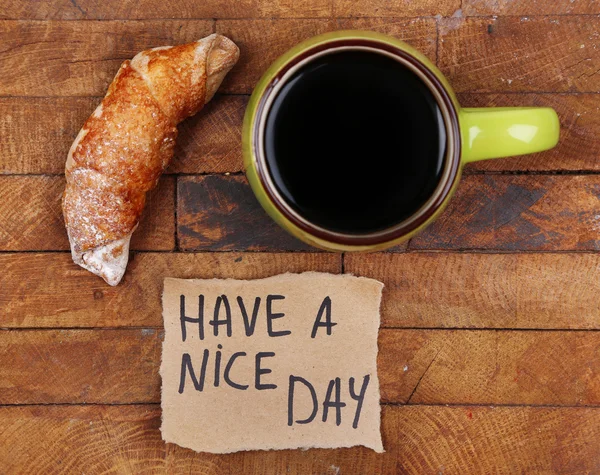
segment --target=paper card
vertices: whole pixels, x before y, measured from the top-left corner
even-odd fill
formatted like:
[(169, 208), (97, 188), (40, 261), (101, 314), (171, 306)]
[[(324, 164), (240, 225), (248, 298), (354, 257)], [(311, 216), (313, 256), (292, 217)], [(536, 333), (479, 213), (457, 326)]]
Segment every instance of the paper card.
[(380, 300), (383, 284), (371, 279), (311, 272), (300, 274), (288, 274), (257, 280), (188, 280), (168, 278), (164, 281), (163, 308), (165, 335), (161, 367), (162, 385), (162, 436), (164, 440), (201, 452), (224, 453), (253, 449), (330, 448), (364, 445), (378, 452), (383, 452), (380, 430), (379, 386), (376, 363)]

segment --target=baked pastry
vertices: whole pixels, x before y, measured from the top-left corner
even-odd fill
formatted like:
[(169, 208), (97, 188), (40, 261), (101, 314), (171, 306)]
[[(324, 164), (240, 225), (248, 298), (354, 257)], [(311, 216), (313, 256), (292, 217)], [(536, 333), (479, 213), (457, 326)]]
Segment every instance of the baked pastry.
[(137, 226), (145, 203), (146, 193), (155, 186), (172, 157), (179, 122), (197, 112), (212, 98), (224, 77), (237, 61), (240, 51), (233, 42), (224, 36), (213, 34), (196, 42), (178, 46), (159, 47), (139, 53), (131, 60), (123, 63), (102, 102), (84, 124), (68, 153), (65, 172), (67, 185), (63, 196), (62, 207), (74, 262), (104, 279), (109, 285), (117, 285), (124, 274), (128, 260), (130, 239)]

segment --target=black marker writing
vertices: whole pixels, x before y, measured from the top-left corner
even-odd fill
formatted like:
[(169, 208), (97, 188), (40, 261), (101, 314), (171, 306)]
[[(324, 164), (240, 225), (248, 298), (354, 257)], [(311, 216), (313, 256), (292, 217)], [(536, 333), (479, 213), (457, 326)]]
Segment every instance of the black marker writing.
[[(214, 327), (213, 333), (215, 337), (219, 335), (219, 325), (226, 325), (227, 335), (230, 338), (232, 334), (232, 329), (231, 310), (230, 306), (229, 301), (226, 295), (222, 295), (217, 298), (215, 305), (214, 314), (214, 318), (208, 322)], [(225, 309), (225, 318), (221, 320), (219, 318), (220, 311), (222, 304)]]
[(260, 352), (256, 354), (255, 361), (255, 388), (258, 390), (276, 389), (278, 387), (274, 384), (261, 384), (261, 375), (268, 374), (272, 372), (272, 370), (268, 368), (261, 368), (261, 359), (268, 357), (274, 357), (276, 353), (272, 352)]
[[(335, 408), (336, 412), (336, 424), (338, 427), (341, 423), (341, 408), (345, 407), (347, 403), (341, 402), (341, 381), (339, 377), (338, 377), (330, 381), (323, 404), (323, 416), (322, 421), (325, 422), (327, 421), (328, 413), (329, 408)], [(335, 400), (331, 401), (332, 392), (335, 387)]]
[(199, 301), (198, 318), (193, 318), (185, 316), (185, 296), (180, 294), (180, 320), (182, 337), (182, 341), (186, 342), (186, 322), (194, 323), (198, 323), (199, 340), (204, 340), (204, 326), (203, 322), (204, 310), (204, 295), (199, 295)]
[[(220, 381), (221, 355), (221, 351), (216, 351), (215, 365), (214, 380), (214, 386), (218, 388)], [(222, 345), (218, 343), (218, 350), (222, 349)]]
[(352, 376), (349, 380), (349, 390), (351, 398), (358, 402), (352, 426), (355, 430), (357, 428), (367, 387), (369, 383), (370, 379), (370, 375), (364, 376), (362, 387), (358, 395), (355, 392), (354, 383), (356, 382)]
[(230, 358), (227, 364), (225, 369), (223, 378), (226, 383), (230, 386), (236, 389), (243, 390), (247, 390), (250, 385), (244, 385), (238, 384), (232, 381), (230, 377), (230, 372), (235, 361), (238, 357), (242, 356), (246, 356), (246, 352), (235, 352)]
[(237, 299), (238, 305), (240, 309), (244, 323), (245, 331), (246, 336), (252, 336), (254, 332), (255, 327), (259, 309), (261, 301), (261, 297), (257, 297), (256, 296), (251, 318), (249, 321), (248, 315), (242, 297), (238, 295)]
[[(315, 390), (311, 383), (302, 377), (290, 375), (289, 379), (288, 396), (288, 426), (292, 426), (294, 422), (298, 424), (306, 424), (312, 422), (316, 416), (318, 409), (318, 403)], [(293, 411), (294, 405), (295, 383), (297, 382), (303, 383), (309, 390), (312, 398), (313, 409), (309, 417), (303, 420), (294, 420), (294, 415)]]
[(183, 393), (185, 386), (185, 380), (186, 372), (189, 372), (191, 378), (195, 388), (198, 391), (202, 391), (204, 387), (204, 383), (205, 379), (206, 369), (208, 358), (209, 350), (205, 349), (204, 351), (203, 358), (200, 371), (200, 376), (198, 379), (196, 376), (192, 364), (190, 355), (187, 352), (182, 355), (181, 371), (180, 376), (180, 383), (178, 392), (181, 394)]
[(272, 302), (275, 300), (282, 300), (286, 298), (281, 295), (268, 295), (266, 300), (267, 310), (267, 323), (268, 335), (271, 337), (276, 337), (283, 336), (291, 334), (290, 330), (273, 331), (273, 320), (281, 318), (286, 315), (283, 313), (273, 313), (272, 308)]
[[(333, 326), (338, 324), (331, 321), (331, 300), (328, 295), (323, 301), (320, 307), (312, 329), (311, 338), (315, 338), (319, 327), (325, 327), (327, 335), (331, 335)], [(325, 314), (325, 321), (323, 322), (321, 321), (323, 316)]]

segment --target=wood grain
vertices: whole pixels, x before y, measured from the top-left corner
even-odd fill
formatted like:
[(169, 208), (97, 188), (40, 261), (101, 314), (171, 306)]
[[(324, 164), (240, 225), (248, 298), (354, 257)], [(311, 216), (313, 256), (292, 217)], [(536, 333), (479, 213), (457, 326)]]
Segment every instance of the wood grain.
[(402, 17), (442, 15), (451, 16), (461, 7), (463, 14), (468, 16), (489, 15), (537, 15), (560, 14), (600, 14), (600, 6), (596, 0), (538, 0), (534, 1), (486, 0), (447, 0), (437, 3), (432, 0), (405, 3), (399, 0), (388, 1), (380, 0), (373, 1), (329, 0), (304, 0), (292, 2), (288, 0), (241, 0), (234, 2), (221, 2), (217, 0), (190, 3), (184, 2), (173, 2), (168, 4), (154, 0), (131, 1), (127, 0), (114, 4), (84, 0), (73, 2), (66, 0), (54, 0), (42, 2), (25, 2), (14, 0), (8, 0), (0, 13), (0, 19), (65, 20), (92, 19), (102, 20), (121, 19), (200, 18), (305, 17), (353, 16), (366, 17)]
[(385, 284), (382, 303), (382, 327), (476, 328), (600, 329), (600, 257), (590, 253), (537, 253), (499, 254), (465, 253), (408, 253), (400, 254), (379, 253), (375, 254), (346, 254), (345, 261), (345, 272), (377, 279)]
[(484, 171), (600, 171), (600, 142), (597, 138), (600, 134), (600, 95), (594, 94), (459, 94), (459, 100), (463, 107), (480, 107), (525, 106), (552, 107), (558, 112), (561, 127), (559, 144), (554, 148), (541, 153), (497, 160), (489, 160), (471, 163), (464, 169), (468, 173), (473, 170)]
[(63, 173), (68, 150), (85, 120), (89, 116), (100, 101), (100, 98), (42, 98), (4, 97), (0, 100), (0, 174), (37, 174), (41, 173), (54, 174)]
[[(376, 254), (346, 254), (345, 272), (377, 279), (385, 283), (382, 306), (382, 327), (592, 329), (600, 328), (600, 304), (597, 299), (600, 283), (597, 255), (584, 253), (570, 254), (539, 253), (527, 254), (420, 253), (396, 254), (380, 253)], [(187, 278), (258, 278), (285, 272), (320, 271), (337, 273), (340, 269), (340, 256), (332, 253), (245, 253), (135, 253), (130, 263), (123, 283), (116, 287), (108, 287), (98, 278), (73, 264), (67, 253), (33, 254), (11, 254), (0, 254), (0, 327), (83, 327), (158, 326), (162, 325), (160, 299), (163, 277), (168, 276)]]
[(166, 173), (215, 173), (238, 172), (243, 170), (241, 146), (242, 120), (248, 101), (248, 96), (216, 96), (199, 114), (182, 122), (179, 126), (179, 135), (177, 141), (174, 157)]
[(596, 0), (547, 0), (525, 1), (499, 0), (463, 0), (462, 5), (463, 13), (468, 16), (485, 15), (536, 15), (559, 14), (596, 14), (600, 13), (600, 3)]
[(241, 56), (238, 64), (227, 77), (221, 90), (230, 93), (250, 93), (260, 77), (275, 59), (296, 44), (315, 35), (340, 28), (365, 28), (390, 34), (405, 40), (419, 48), (431, 58), (435, 58), (435, 48), (431, 41), (436, 35), (435, 21), (431, 19), (405, 20), (393, 19), (344, 20), (288, 20), (218, 20), (216, 26), (217, 32), (226, 35), (237, 43), (241, 51)]
[[(63, 174), (68, 149), (84, 122), (101, 100), (100, 98), (66, 97), (6, 97), (0, 99), (0, 174)], [(241, 125), (248, 98), (244, 96), (217, 96), (197, 115), (181, 123), (174, 158), (166, 173), (210, 173), (237, 172), (242, 170), (241, 147)]]
[(8, 383), (0, 388), (0, 404), (28, 403), (45, 401), (51, 403), (66, 402), (104, 402), (108, 403), (129, 402), (152, 402), (160, 400), (160, 385), (158, 371), (160, 363), (162, 340), (162, 330), (148, 329), (126, 330), (44, 330), (0, 331), (0, 348), (4, 360), (12, 363), (0, 366), (0, 379)]
[[(290, 17), (294, 17), (298, 18), (305, 17), (309, 18), (314, 17), (330, 17), (334, 15), (333, 6), (334, 0), (256, 0), (257, 6), (257, 12), (253, 17), (281, 18)], [(213, 18), (225, 18), (224, 14), (218, 14)], [(219, 5), (222, 3), (217, 0), (210, 0)], [(234, 15), (240, 17), (243, 15)]]
[(464, 177), (448, 207), (434, 224), (410, 241), (409, 248), (416, 249), (478, 249), (516, 251), (539, 250), (600, 250), (600, 227), (598, 210), (600, 206), (600, 176), (553, 176), (474, 175)]
[[(337, 21), (337, 29), (354, 29), (375, 31), (401, 39), (418, 49), (430, 59), (434, 62), (436, 57), (437, 37), (436, 25), (434, 19), (419, 18), (415, 19), (397, 18), (350, 18), (344, 19), (340, 18)], [(405, 16), (406, 8), (403, 9), (399, 8), (397, 17), (401, 17)], [(412, 2), (406, 5), (422, 5), (423, 2)], [(450, 3), (454, 0), (443, 2), (438, 2), (437, 8), (440, 8), (440, 3)], [(353, 2), (354, 5), (359, 5), (361, 2)]]
[(225, 455), (201, 454), (162, 441), (160, 435), (160, 410), (157, 406), (136, 405), (123, 407), (107, 406), (41, 406), (0, 408), (0, 421), (6, 433), (14, 435), (11, 443), (0, 445), (0, 468), (4, 473), (105, 472), (148, 473), (190, 473), (208, 475), (231, 475), (243, 473), (337, 474), (356, 473), (396, 474), (449, 473), (595, 473), (598, 469), (597, 454), (600, 449), (600, 410), (591, 408), (556, 409), (552, 408), (462, 406), (458, 407), (425, 406), (383, 407), (382, 429), (386, 453), (378, 454), (363, 447), (329, 450), (322, 449), (242, 452)]
[(210, 175), (183, 177), (178, 180), (178, 198), (177, 223), (179, 246), (180, 250), (199, 250), (224, 251), (237, 250), (260, 251), (281, 251), (316, 250), (289, 234), (280, 227), (266, 214), (253, 194), (244, 176), (226, 176)]
[(395, 403), (442, 404), (466, 403), (471, 404), (567, 405), (599, 405), (600, 398), (600, 332), (491, 331), (437, 330), (382, 330), (380, 334), (378, 366), (382, 401)]
[(446, 16), (450, 16), (461, 7), (461, 0), (424, 0), (407, 2), (402, 0), (333, 0), (335, 13), (337, 16), (344, 17), (348, 16), (371, 17), (400, 17), (423, 16), (432, 16), (436, 15)]
[[(65, 185), (64, 177), (40, 176), (8, 176), (0, 176), (0, 251), (65, 250), (70, 249), (61, 211), (61, 200)], [(175, 180), (171, 177), (162, 177), (157, 188), (149, 193), (145, 211), (142, 216), (139, 226), (132, 239), (131, 246), (132, 250), (173, 250), (175, 246), (174, 197)]]
[(336, 273), (341, 271), (341, 255), (329, 253), (278, 253), (274, 254), (256, 253), (135, 253), (130, 260), (124, 279), (117, 287), (109, 287), (99, 278), (74, 264), (68, 253), (7, 253), (0, 256), (0, 328), (61, 327), (122, 327), (133, 326), (162, 327), (162, 315), (161, 298), (164, 277), (193, 278), (223, 278), (254, 279), (290, 272), (318, 271)]
[[(600, 332), (590, 332), (419, 330), (385, 329), (380, 331), (378, 365), (382, 401), (387, 403), (466, 404), (517, 404), (571, 406), (600, 405)], [(0, 347), (4, 356), (11, 364), (0, 367), (0, 380), (11, 383), (0, 387), (0, 404), (99, 403), (160, 402), (160, 383), (159, 372), (162, 331), (151, 329), (113, 329), (75, 330), (0, 330)]]
[(600, 66), (600, 17), (557, 16), (547, 17), (448, 18), (439, 20), (439, 65), (457, 92), (600, 92), (600, 75), (596, 74)]
[[(83, 123), (101, 99), (71, 97), (51, 98), (12, 97), (0, 99), (0, 173), (37, 174), (59, 174), (63, 172), (65, 159), (69, 147)], [(549, 106), (558, 111), (562, 128), (560, 142), (556, 148), (539, 154), (472, 163), (466, 169), (467, 173), (474, 170), (497, 171), (600, 171), (600, 142), (596, 139), (600, 132), (600, 95), (592, 94), (461, 94), (459, 98), (464, 107), (527, 106)], [(181, 124), (174, 158), (166, 173), (221, 173), (242, 171), (241, 134), (243, 116), (248, 96), (217, 96), (197, 115)], [(351, 21), (340, 21), (340, 28), (369, 28), (381, 20), (360, 19)], [(430, 41), (435, 48), (435, 40), (431, 37)]]
[[(530, 18), (504, 17), (493, 19), (455, 17), (440, 20), (439, 63), (458, 91), (509, 91), (598, 92), (599, 88), (596, 71), (600, 65), (598, 17), (531, 17)], [(5, 79), (0, 85), (0, 95), (68, 96), (102, 95), (122, 61), (149, 47), (191, 41), (210, 33), (213, 28), (212, 22), (203, 20), (148, 20), (136, 22), (98, 21), (57, 21), (47, 22), (25, 21), (3, 21), (0, 27), (1, 53), (0, 72)], [(248, 93), (269, 64), (279, 55), (303, 39), (339, 27), (334, 20), (284, 19), (278, 20), (217, 20), (217, 31), (229, 35), (242, 47), (242, 59), (224, 86), (225, 92)], [(381, 28), (401, 38), (418, 38), (414, 45), (421, 47), (436, 36), (434, 20), (423, 19), (416, 22), (409, 20), (392, 27), (383, 20), (369, 20), (375, 29)], [(30, 66), (43, 63), (43, 68)], [(431, 57), (432, 51), (424, 51)]]
[[(81, 124), (97, 104), (122, 61), (146, 48), (195, 40), (218, 29), (240, 43), (243, 57), (222, 90), (226, 93), (248, 94), (271, 62), (290, 47), (317, 33), (345, 28), (372, 29), (404, 39), (437, 61), (459, 94), (462, 106), (551, 106), (561, 117), (561, 141), (556, 149), (539, 154), (471, 164), (450, 205), (433, 227), (410, 242), (419, 252), (365, 254), (226, 252), (185, 253), (134, 252), (123, 283), (115, 289), (71, 262), (59, 204), (64, 182), (61, 176), (0, 176), (0, 413), (0, 473), (197, 473), (206, 474), (271, 473), (416, 473), (599, 473), (600, 469), (600, 293), (599, 239), (600, 177), (574, 174), (600, 171), (600, 74), (600, 2), (593, 0), (418, 0), (257, 0), (184, 2), (67, 0), (5, 1), (0, 11), (0, 174), (62, 174), (66, 153)], [(256, 278), (287, 272), (314, 270), (337, 273), (343, 271), (380, 279), (385, 285), (379, 347), (384, 455), (364, 449), (252, 452), (223, 455), (199, 454), (161, 441), (158, 373), (162, 327), (160, 296), (164, 276)], [(242, 175), (166, 177), (152, 198), (133, 243), (134, 249), (174, 250), (177, 230), (182, 250), (311, 250), (278, 228), (262, 211)], [(176, 155), (167, 173), (194, 174), (241, 172), (240, 126), (248, 96), (217, 96), (203, 113), (182, 124)], [(565, 175), (480, 175), (499, 172), (569, 172)]]
[(0, 95), (33, 96), (103, 96), (122, 62), (145, 49), (158, 46), (178, 44), (194, 41), (213, 32), (214, 22), (205, 20), (181, 21), (164, 20), (158, 21), (121, 22), (117, 21), (0, 21), (0, 75), (3, 79), (0, 83)]
[(313, 36), (335, 29), (335, 21), (329, 20), (285, 19), (287, 20), (219, 20), (216, 24), (216, 31), (232, 39), (240, 49), (240, 60), (224, 81), (220, 91), (228, 93), (250, 93), (258, 80), (276, 58), (298, 43)]
[[(600, 206), (600, 176), (556, 176), (470, 175), (464, 177), (448, 207), (438, 220), (421, 234), (412, 239), (409, 246), (413, 249), (475, 249), (521, 251), (536, 250), (600, 250), (597, 210)], [(183, 176), (178, 183), (178, 232), (180, 248), (188, 250), (289, 250), (310, 249), (294, 238), (290, 237), (269, 219), (254, 197), (244, 176)]]
[(157, 473), (165, 470), (167, 449), (160, 436), (160, 410), (155, 406), (101, 406), (85, 407), (53, 406), (35, 407), (0, 407), (0, 416), (4, 434), (12, 436), (9, 443), (0, 444), (0, 470), (4, 473), (24, 474), (31, 473), (80, 473), (97, 474), (102, 472), (141, 473)]
[(58, 0), (27, 2), (16, 0), (7, 0), (0, 15), (0, 19), (70, 20), (152, 19), (173, 18), (239, 18), (262, 17), (315, 17), (330, 16), (332, 12), (332, 0), (237, 0), (233, 2), (225, 2), (218, 0), (207, 0), (200, 2), (162, 2), (155, 0), (125, 0), (117, 3), (88, 0)]
[(12, 434), (11, 444), (0, 444), (0, 470), (6, 473), (49, 473), (62, 472), (189, 473), (208, 475), (235, 475), (243, 473), (337, 474), (358, 473), (399, 474), (450, 473), (595, 473), (598, 469), (597, 454), (600, 450), (600, 409), (584, 408), (472, 407), (412, 406), (384, 407), (382, 413), (382, 430), (386, 452), (380, 455), (362, 447), (332, 450), (256, 451), (224, 455), (202, 454), (162, 442), (160, 435), (160, 410), (157, 406), (135, 405), (122, 407), (108, 406), (41, 406), (0, 408), (0, 422), (6, 434)]

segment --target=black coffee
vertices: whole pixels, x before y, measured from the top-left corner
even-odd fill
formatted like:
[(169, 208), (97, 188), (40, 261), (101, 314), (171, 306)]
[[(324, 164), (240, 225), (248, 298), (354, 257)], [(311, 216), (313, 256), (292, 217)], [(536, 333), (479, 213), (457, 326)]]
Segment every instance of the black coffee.
[(356, 51), (337, 52), (317, 58), (300, 69), (290, 78), (277, 95), (266, 120), (265, 143), (266, 160), (276, 186), (288, 204), (307, 220), (329, 230), (353, 234), (363, 234), (389, 228), (410, 216), (423, 205), (432, 194), (439, 182), (443, 167), (446, 144), (446, 133), (439, 107), (430, 91), (413, 72), (392, 58), (372, 52)]

